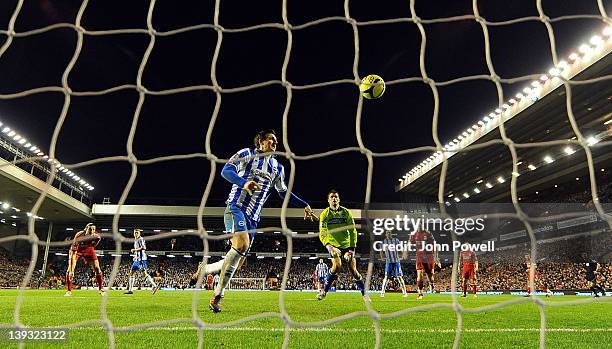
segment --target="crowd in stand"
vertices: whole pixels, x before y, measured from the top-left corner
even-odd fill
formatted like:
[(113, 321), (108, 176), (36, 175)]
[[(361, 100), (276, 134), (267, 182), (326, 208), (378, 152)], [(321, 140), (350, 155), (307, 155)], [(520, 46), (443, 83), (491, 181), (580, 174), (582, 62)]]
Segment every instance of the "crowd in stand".
[[(0, 248), (0, 288), (13, 287), (20, 285), (26, 273), (30, 263), (28, 259), (20, 257), (17, 257)], [(40, 277), (40, 274), (38, 270), (34, 270), (31, 278), (28, 287), (36, 287), (37, 281)]]
[[(609, 246), (610, 234), (601, 235), (587, 238), (583, 237), (538, 244), (537, 251), (538, 288), (545, 286), (551, 289), (587, 289), (583, 259), (579, 251), (590, 251), (592, 246)], [(502, 290), (525, 289), (527, 285), (527, 275), (524, 256), (530, 254), (530, 244), (521, 244), (512, 248), (479, 255), (478, 288), (482, 290)], [(240, 279), (249, 278), (258, 280), (236, 282), (233, 288), (262, 288), (261, 279), (277, 279), (275, 285), (266, 283), (266, 287), (274, 289), (280, 287), (285, 267), (286, 260), (273, 258), (258, 259), (250, 257), (235, 277)], [(188, 288), (190, 277), (196, 270), (200, 260), (196, 258), (160, 258), (149, 258), (149, 272), (154, 276), (159, 270), (162, 277), (161, 281), (162, 287)], [(286, 284), (287, 290), (302, 290), (315, 289), (314, 272), (318, 260), (314, 259), (301, 258), (292, 260)], [(0, 252), (0, 287), (15, 287), (20, 284), (29, 264), (28, 259), (11, 257), (7, 252)], [(61, 280), (66, 270), (65, 261), (57, 257), (50, 261), (45, 280), (41, 280), (39, 271), (35, 271), (29, 284), (30, 287), (61, 287), (61, 283), (51, 283), (52, 277)], [(132, 260), (123, 256), (113, 283), (114, 287), (127, 287), (127, 278)], [(80, 286), (94, 286), (93, 272), (83, 264), (78, 265), (73, 283)], [(598, 259), (602, 266), (599, 276), (599, 283), (607, 289), (612, 288), (612, 279), (607, 279), (612, 273), (612, 264), (604, 263), (611, 257), (599, 255)], [(448, 264), (436, 274), (436, 290), (450, 290), (452, 266)], [(370, 290), (379, 291), (384, 275), (384, 263), (377, 261), (373, 266), (370, 282)], [(355, 288), (352, 278), (347, 271), (343, 269), (335, 286), (337, 290), (350, 290)], [(115, 257), (105, 256), (99, 259), (104, 274), (105, 284), (109, 282)], [(413, 289), (415, 281), (414, 264), (404, 263), (403, 267), (406, 284)], [(358, 269), (365, 275), (369, 264), (365, 261), (359, 261)], [(148, 287), (144, 278), (137, 280), (137, 287)], [(209, 258), (209, 263), (215, 262), (218, 258)], [(395, 289), (392, 281), (389, 288)]]

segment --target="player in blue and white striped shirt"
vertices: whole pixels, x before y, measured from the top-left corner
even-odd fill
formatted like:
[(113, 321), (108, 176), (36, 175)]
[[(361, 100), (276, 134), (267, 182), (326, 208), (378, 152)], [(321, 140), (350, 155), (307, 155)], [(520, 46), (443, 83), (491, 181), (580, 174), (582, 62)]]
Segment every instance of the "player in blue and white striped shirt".
[(319, 292), (321, 292), (323, 288), (326, 278), (329, 272), (329, 268), (322, 258), (321, 258), (315, 269), (315, 271), (317, 278), (317, 287)]
[(386, 232), (386, 237), (383, 241), (383, 251), (381, 251), (381, 259), (384, 251), (385, 265), (385, 275), (383, 281), (381, 292), (381, 297), (384, 297), (388, 280), (388, 276), (392, 273), (394, 277), (395, 276), (401, 287), (403, 297), (407, 297), (406, 289), (402, 271), (401, 266), (401, 258), (398, 251), (393, 248), (387, 248), (390, 246), (398, 246), (402, 244), (398, 238), (393, 238), (391, 230)]
[[(264, 205), (273, 187), (283, 199), (288, 188), (284, 182), (285, 174), (284, 166), (279, 163), (271, 153), (275, 151), (278, 143), (274, 130), (264, 130), (256, 134), (254, 141), (255, 149), (245, 148), (234, 154), (223, 168), (221, 176), (233, 184), (230, 193), (226, 202), (227, 206), (224, 215), (225, 227), (226, 231), (234, 233), (231, 239), (232, 246), (222, 264), (219, 283), (210, 302), (210, 309), (215, 313), (221, 311), (219, 304), (224, 290), (250, 250), (260, 216)], [(292, 193), (289, 200), (305, 208), (305, 219), (317, 219), (307, 202)]]
[(128, 291), (124, 294), (133, 294), (133, 287), (135, 280), (135, 274), (138, 272), (142, 272), (146, 277), (149, 282), (152, 286), (152, 294), (156, 293), (158, 289), (158, 285), (154, 281), (147, 271), (147, 264), (146, 243), (144, 239), (141, 235), (141, 229), (134, 229), (133, 234), (135, 240), (134, 243), (134, 248), (130, 250), (133, 254), (133, 263), (129, 274), (128, 285)]

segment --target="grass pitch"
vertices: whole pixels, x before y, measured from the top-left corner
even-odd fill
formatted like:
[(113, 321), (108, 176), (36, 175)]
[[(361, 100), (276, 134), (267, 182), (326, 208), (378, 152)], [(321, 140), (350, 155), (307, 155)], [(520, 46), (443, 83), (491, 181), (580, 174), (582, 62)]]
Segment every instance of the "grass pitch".
[[(133, 295), (124, 295), (122, 291), (112, 291), (108, 293), (107, 315), (114, 328), (155, 323), (154, 327), (114, 333), (116, 348), (174, 348), (197, 347), (198, 332), (191, 321), (194, 291), (161, 291), (153, 296), (147, 291), (138, 291)], [(280, 316), (279, 292), (236, 292), (228, 291), (222, 304), (223, 312), (214, 315), (207, 309), (211, 292), (197, 292), (197, 314), (204, 323), (218, 325), (223, 322), (235, 322), (229, 326), (203, 331), (203, 348), (278, 348), (282, 346), (285, 326)], [(360, 312), (358, 317), (344, 320), (322, 327), (290, 328), (289, 348), (374, 348), (376, 338), (372, 320), (360, 295), (356, 293), (330, 293), (324, 301), (317, 301), (314, 293), (300, 293), (286, 292), (285, 307), (292, 321), (305, 322), (323, 321), (354, 312)], [(382, 348), (451, 348), (454, 340), (457, 316), (451, 305), (451, 295), (429, 295), (418, 301), (413, 293), (406, 300), (399, 294), (388, 293), (384, 299), (377, 294), (371, 294), (373, 308), (380, 313), (381, 343)], [(460, 304), (467, 310), (500, 304), (504, 306), (475, 313), (463, 312), (461, 346), (465, 348), (537, 348), (539, 343), (540, 307), (527, 298), (512, 296), (497, 296), (479, 295), (479, 298), (459, 298)], [(108, 348), (109, 336), (102, 326), (101, 297), (94, 291), (74, 291), (72, 298), (63, 297), (64, 291), (30, 290), (25, 292), (19, 320), (26, 325), (39, 327), (83, 323), (70, 330), (69, 341), (60, 343), (26, 343), (26, 348), (60, 347), (67, 348)], [(612, 297), (601, 298), (593, 303), (576, 305), (572, 303), (585, 297), (563, 296), (544, 301), (555, 306), (544, 308), (547, 323), (546, 346), (552, 348), (612, 348)], [(12, 323), (17, 294), (17, 290), (0, 290), (0, 324), (7, 325)], [(237, 323), (242, 318), (255, 316), (266, 313), (266, 318)], [(5, 348), (18, 346), (1, 339), (0, 347)], [(418, 312), (404, 313), (409, 309), (418, 309)]]

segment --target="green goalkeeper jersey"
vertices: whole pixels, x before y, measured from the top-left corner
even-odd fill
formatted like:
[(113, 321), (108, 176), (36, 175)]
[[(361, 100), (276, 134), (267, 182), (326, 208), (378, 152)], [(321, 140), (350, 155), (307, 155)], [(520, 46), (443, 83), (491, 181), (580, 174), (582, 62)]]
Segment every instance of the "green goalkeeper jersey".
[[(350, 210), (342, 206), (340, 206), (336, 212), (328, 206), (320, 215), (319, 237), (324, 246), (328, 244), (328, 243), (337, 248), (355, 248), (357, 241), (357, 232), (354, 226), (354, 221), (353, 216)], [(347, 228), (330, 233), (327, 231), (343, 227)]]

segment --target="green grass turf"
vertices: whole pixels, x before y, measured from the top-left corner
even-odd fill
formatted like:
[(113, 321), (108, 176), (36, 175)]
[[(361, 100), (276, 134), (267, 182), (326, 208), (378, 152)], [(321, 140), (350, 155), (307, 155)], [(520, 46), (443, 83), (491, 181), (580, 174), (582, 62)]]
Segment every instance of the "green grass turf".
[[(482, 295), (477, 298), (460, 299), (460, 304), (466, 308), (484, 307), (511, 301), (527, 301), (477, 313), (465, 313), (463, 319), (462, 348), (534, 348), (538, 346), (540, 318), (538, 306), (526, 298), (515, 296), (492, 296)], [(545, 307), (547, 323), (546, 346), (552, 348), (612, 348), (612, 298), (599, 298), (596, 303)], [(380, 320), (382, 348), (450, 348), (454, 340), (457, 317), (451, 307), (418, 311)], [(107, 316), (114, 326), (129, 326), (166, 320), (191, 319), (194, 293), (190, 291), (161, 291), (153, 296), (147, 291), (137, 291), (133, 296), (123, 295), (122, 291), (111, 291), (108, 296)], [(94, 291), (75, 290), (72, 298), (63, 297), (64, 291), (26, 290), (20, 314), (20, 321), (29, 326), (57, 326), (91, 320), (101, 320), (101, 297)], [(289, 348), (329, 348), (339, 346), (349, 348), (374, 348), (375, 334), (371, 317), (361, 316), (319, 328), (291, 329)], [(273, 348), (282, 346), (284, 323), (277, 316), (234, 325), (230, 328), (204, 331), (204, 348)], [(353, 312), (367, 311), (362, 298), (356, 293), (330, 293), (324, 301), (316, 301), (314, 293), (288, 293), (284, 294), (286, 310), (293, 321), (307, 322), (322, 321)], [(213, 315), (207, 308), (211, 292), (198, 292), (197, 313), (205, 323), (217, 324), (265, 313), (279, 313), (279, 292), (228, 292), (223, 302), (223, 312)], [(191, 323), (170, 323), (147, 329), (115, 334), (116, 348), (180, 348), (197, 346), (197, 332)], [(385, 316), (410, 308), (451, 303), (451, 295), (429, 295), (418, 301), (412, 293), (407, 300), (399, 294), (388, 294), (383, 299), (376, 294), (371, 295), (373, 308)], [(69, 341), (59, 345), (68, 348), (106, 348), (109, 344), (108, 336), (100, 324), (71, 329)], [(0, 290), (0, 324), (12, 324), (17, 290)], [(567, 301), (584, 300), (584, 296), (551, 297), (550, 302), (562, 304)], [(58, 344), (27, 343), (26, 348), (59, 347)], [(0, 348), (17, 347), (11, 343), (0, 341)]]

